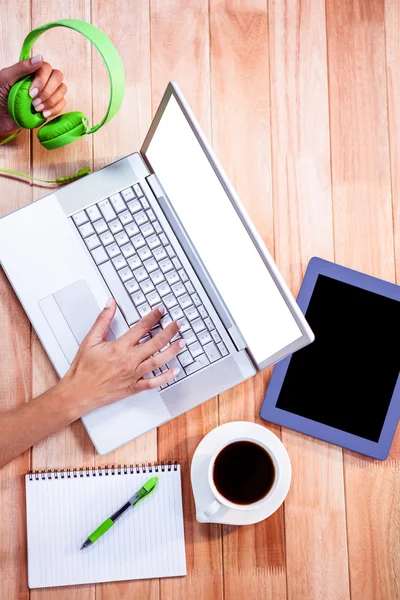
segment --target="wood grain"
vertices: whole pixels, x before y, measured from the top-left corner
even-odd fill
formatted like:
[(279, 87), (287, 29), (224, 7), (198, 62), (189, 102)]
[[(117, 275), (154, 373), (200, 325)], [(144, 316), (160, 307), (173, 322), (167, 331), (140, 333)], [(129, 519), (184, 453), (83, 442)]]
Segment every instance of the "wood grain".
[[(29, 450), (0, 470), (0, 515), (2, 525), (0, 529), (0, 600), (15, 599), (28, 600), (26, 553), (26, 525), (24, 505), (25, 501), (24, 474), (30, 469), (30, 455)], [(30, 399), (32, 392), (30, 333), (30, 325), (2, 270), (0, 276), (0, 329), (2, 337), (0, 348), (0, 410), (4, 411), (19, 406)], [(7, 22), (12, 35), (0, 35), (0, 68), (17, 62), (20, 50), (20, 43), (30, 26), (30, 13), (25, 11), (26, 3), (22, 0), (16, 0), (10, 13), (8, 3), (0, 3), (0, 23)], [(0, 178), (0, 217), (30, 202), (32, 198), (32, 190), (29, 184), (18, 182), (10, 178)], [(30, 153), (29, 132), (25, 132), (9, 144), (0, 148), (0, 167), (30, 171)]]
[[(87, 165), (97, 169), (139, 148), (168, 80), (177, 80), (293, 293), (297, 294), (309, 257), (317, 255), (389, 280), (400, 282), (400, 36), (400, 6), (398, 0), (189, 0), (3, 0), (0, 4), (0, 68), (16, 61), (24, 37), (30, 28), (58, 18), (82, 18), (105, 30), (120, 51), (127, 72), (124, 106), (112, 122), (91, 137), (51, 153), (41, 148), (35, 136), (26, 132), (0, 150), (0, 166), (28, 171), (41, 178), (69, 174)], [(266, 522), (244, 528), (197, 524), (190, 482), (190, 463), (195, 448), (205, 434), (220, 423), (236, 420), (259, 421), (258, 413), (270, 375), (269, 370), (103, 458), (97, 455), (80, 421), (39, 444), (0, 471), (0, 600), (114, 600), (182, 598), (313, 600), (400, 600), (400, 428), (386, 462), (373, 461), (297, 433), (267, 424), (283, 440), (292, 461), (293, 481), (285, 506)], [(188, 573), (186, 578), (125, 582), (31, 591), (27, 589), (24, 474), (28, 469), (111, 463), (140, 463), (178, 458), (183, 468), (183, 495)], [(28, 401), (56, 381), (55, 373), (4, 275), (0, 273), (0, 411)], [(95, 122), (100, 121), (108, 102), (109, 84), (106, 69), (90, 44), (74, 32), (58, 30), (44, 34), (34, 48), (64, 72), (68, 88), (68, 110), (81, 110)], [(0, 182), (0, 216), (48, 193), (43, 187), (1, 177)]]
[[(314, 254), (333, 261), (334, 254), (333, 243), (328, 100), (328, 83), (326, 53), (325, 14), (323, 3), (316, 1), (306, 2), (271, 0), (269, 19), (273, 185), (275, 236), (275, 255), (279, 268), (296, 295), (308, 262)], [(283, 429), (282, 438), (291, 458), (293, 471), (293, 483), (285, 505), (285, 527), (288, 598), (343, 599), (349, 598), (347, 551), (342, 453), (340, 449)]]
[[(211, 0), (210, 5), (211, 67), (213, 144), (243, 202), (248, 210), (267, 246), (274, 251), (271, 173), (269, 71), (268, 56), (268, 19), (266, 3), (260, 0), (248, 0), (240, 3), (231, 1)], [(257, 525), (244, 528), (223, 527), (224, 589), (226, 598), (286, 598), (286, 571), (284, 547), (283, 509), (280, 509), (273, 517)], [(220, 396), (220, 423), (235, 420), (257, 420), (268, 374), (262, 373), (252, 380)]]
[[(162, 0), (151, 0), (150, 8), (151, 20), (151, 69), (153, 114), (158, 105), (167, 84), (171, 80), (178, 81), (189, 103), (195, 112), (206, 135), (210, 136), (211, 128), (209, 69), (208, 0), (187, 3), (180, 0), (174, 0), (166, 3)], [(185, 517), (185, 535), (187, 546), (187, 578), (160, 580), (160, 598), (214, 598), (218, 600), (223, 597), (222, 565), (220, 527), (203, 525), (198, 524), (195, 519), (195, 508), (190, 483), (190, 466), (193, 453), (201, 438), (218, 424), (218, 399), (214, 399), (159, 428), (158, 438), (159, 458), (165, 460), (178, 457), (182, 467), (183, 502)]]
[[(330, 89), (330, 111), (335, 237), (335, 251), (337, 261), (385, 279), (395, 281), (394, 249), (388, 128), (388, 116), (385, 59), (384, 2), (376, 0), (365, 3), (360, 0), (350, 3), (328, 0), (327, 5), (328, 57)], [(400, 537), (393, 534), (399, 524), (399, 469), (399, 443), (393, 446), (390, 459), (383, 463), (345, 452), (345, 479), (351, 598), (354, 600), (399, 598), (398, 563)]]

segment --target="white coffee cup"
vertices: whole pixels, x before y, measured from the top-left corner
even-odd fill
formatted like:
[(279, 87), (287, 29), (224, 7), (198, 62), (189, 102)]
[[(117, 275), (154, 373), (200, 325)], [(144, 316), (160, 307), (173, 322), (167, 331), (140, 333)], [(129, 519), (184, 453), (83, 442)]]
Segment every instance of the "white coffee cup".
[[(208, 481), (214, 497), (214, 499), (204, 511), (205, 518), (212, 518), (222, 505), (231, 509), (244, 511), (255, 510), (262, 507), (270, 501), (279, 485), (281, 474), (280, 467), (276, 457), (268, 445), (258, 439), (253, 437), (244, 436), (232, 440), (220, 446), (214, 453), (210, 461), (208, 471)], [(275, 475), (273, 483), (270, 489), (263, 498), (255, 502), (248, 504), (238, 504), (231, 501), (224, 497), (218, 490), (214, 482), (214, 466), (217, 458), (223, 449), (235, 443), (236, 442), (250, 442), (261, 447), (268, 455), (272, 461), (274, 467)], [(264, 474), (260, 473), (261, 477)]]
[[(254, 423), (243, 421), (236, 421), (219, 426), (207, 434), (200, 443), (195, 452), (192, 463), (191, 472), (192, 485), (196, 507), (196, 518), (200, 523), (213, 522), (240, 525), (255, 523), (266, 518), (275, 512), (284, 501), (289, 490), (291, 478), (291, 469), (290, 460), (286, 450), (279, 438), (271, 431), (265, 427)], [(268, 455), (272, 461), (275, 472), (275, 476), (270, 488), (263, 497), (256, 501), (248, 504), (241, 504), (233, 502), (223, 495), (217, 488), (214, 481), (214, 466), (217, 458), (223, 449), (235, 443), (243, 441), (254, 444), (262, 448)]]

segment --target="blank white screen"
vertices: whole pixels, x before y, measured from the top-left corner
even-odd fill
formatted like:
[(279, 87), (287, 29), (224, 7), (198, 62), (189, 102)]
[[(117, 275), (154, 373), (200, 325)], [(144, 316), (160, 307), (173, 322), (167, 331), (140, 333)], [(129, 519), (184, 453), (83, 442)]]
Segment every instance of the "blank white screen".
[(301, 332), (263, 261), (229, 199), (175, 98), (171, 97), (146, 152), (146, 156), (218, 290), (232, 315), (257, 363), (262, 362), (300, 337)]

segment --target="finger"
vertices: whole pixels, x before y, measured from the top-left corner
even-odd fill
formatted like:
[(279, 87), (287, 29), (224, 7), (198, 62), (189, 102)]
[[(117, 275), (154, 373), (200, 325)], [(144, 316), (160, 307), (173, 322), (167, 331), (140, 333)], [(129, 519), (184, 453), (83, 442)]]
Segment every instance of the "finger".
[(61, 83), (61, 84), (55, 91), (47, 100), (39, 102), (37, 101), (41, 99), (36, 98), (33, 102), (34, 107), (37, 112), (41, 112), (44, 110), (50, 109), (58, 104), (65, 96), (67, 91), (67, 87), (65, 83)]
[(186, 345), (186, 340), (182, 338), (169, 346), (166, 350), (160, 352), (141, 363), (137, 370), (139, 377), (143, 377), (145, 375), (166, 364), (180, 352)]
[(44, 110), (42, 113), (43, 117), (48, 118), (51, 116), (55, 116), (62, 112), (66, 105), (66, 101), (63, 97), (53, 108)]
[(37, 71), (33, 80), (30, 86), (29, 92), (30, 98), (35, 98), (44, 87), (50, 77), (52, 72), (52, 68), (50, 64), (44, 61), (41, 66)]
[(139, 379), (135, 386), (135, 392), (137, 393), (148, 390), (157, 388), (173, 381), (173, 380), (179, 373), (180, 369), (174, 368), (175, 369), (170, 369), (164, 373), (155, 377), (148, 378), (144, 379)]
[(47, 101), (57, 89), (60, 85), (63, 79), (63, 75), (61, 71), (57, 70), (53, 70), (48, 80), (42, 89), (32, 103), (35, 107)]
[(130, 345), (136, 345), (145, 335), (149, 333), (152, 328), (158, 323), (165, 312), (163, 305), (157, 307), (144, 317), (133, 327), (120, 338), (120, 339), (124, 338), (126, 342)]
[(114, 299), (110, 298), (107, 302), (105, 307), (98, 316), (94, 324), (91, 329), (87, 335), (86, 339), (90, 345), (95, 345), (105, 341), (113, 318), (115, 314), (116, 308), (116, 303)]
[(142, 344), (141, 347), (140, 357), (142, 361), (143, 361), (166, 346), (177, 333), (179, 330), (179, 323), (175, 322), (170, 323), (167, 327), (156, 335), (150, 340)]
[(1, 73), (5, 80), (10, 86), (25, 76), (34, 72), (41, 66), (43, 62), (43, 58), (41, 54), (39, 54), (30, 59), (23, 60), (9, 67), (2, 69)]

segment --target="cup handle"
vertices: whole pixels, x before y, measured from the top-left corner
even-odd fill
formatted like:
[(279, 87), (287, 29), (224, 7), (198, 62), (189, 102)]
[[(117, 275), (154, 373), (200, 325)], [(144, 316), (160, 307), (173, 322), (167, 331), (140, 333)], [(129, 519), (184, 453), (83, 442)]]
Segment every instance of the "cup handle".
[(210, 518), (220, 509), (221, 505), (219, 501), (215, 499), (207, 508), (203, 513), (203, 514), (206, 518)]

